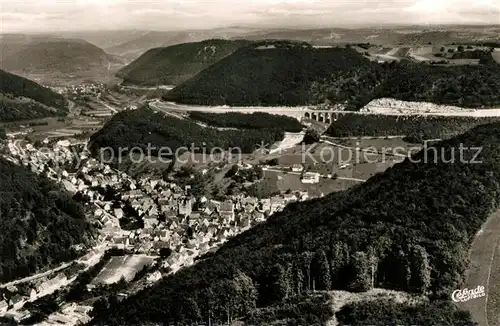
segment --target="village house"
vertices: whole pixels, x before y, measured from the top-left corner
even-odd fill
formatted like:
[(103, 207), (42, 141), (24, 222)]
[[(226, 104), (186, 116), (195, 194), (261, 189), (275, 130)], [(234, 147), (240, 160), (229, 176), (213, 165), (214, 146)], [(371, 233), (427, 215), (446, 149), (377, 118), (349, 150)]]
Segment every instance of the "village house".
[(295, 172), (302, 172), (304, 169), (303, 165), (299, 164), (293, 164), (292, 167), (292, 171)]
[(124, 213), (122, 209), (121, 208), (117, 208), (115, 209), (114, 210), (114, 216), (119, 219), (123, 218), (124, 217)]
[(36, 292), (39, 294), (45, 294), (52, 291), (56, 289), (62, 285), (67, 281), (67, 277), (62, 273), (60, 273), (53, 278), (45, 281), (39, 284), (36, 288)]
[(34, 301), (37, 297), (37, 293), (35, 289), (33, 288), (31, 288), (29, 292), (29, 295), (30, 301)]
[(271, 198), (270, 212), (274, 212), (279, 211), (283, 208), (285, 207), (285, 200), (282, 198), (278, 196), (275, 196)]
[(169, 232), (166, 230), (160, 230), (156, 232), (156, 236), (158, 237), (160, 241), (164, 241), (168, 240), (169, 236)]
[(152, 216), (157, 216), (159, 212), (158, 209), (158, 208), (154, 203), (147, 211), (146, 209), (147, 215)]
[(128, 248), (130, 244), (130, 240), (129, 237), (119, 237), (113, 239), (113, 247), (117, 249), (124, 249)]
[(192, 211), (192, 206), (193, 204), (191, 199), (185, 199), (181, 201), (179, 201), (178, 212), (178, 214), (184, 216), (190, 216)]
[(234, 221), (235, 217), (234, 208), (234, 204), (230, 201), (226, 201), (222, 203), (219, 209), (219, 213), (221, 217), (222, 217), (226, 220), (230, 221)]
[(260, 200), (260, 206), (261, 206), (260, 210), (263, 212), (270, 211), (271, 209), (271, 199), (267, 198)]
[(155, 228), (159, 223), (158, 217), (156, 216), (149, 216), (143, 219), (144, 223), (144, 228)]
[(12, 307), (12, 309), (17, 310), (23, 307), (27, 300), (27, 297), (24, 297), (18, 294), (17, 294), (12, 297), (11, 298), (8, 305)]
[(301, 179), (302, 183), (309, 184), (314, 184), (319, 183), (320, 175), (319, 173), (313, 172), (305, 172)]
[(1, 300), (0, 303), (0, 313), (4, 313), (8, 310), (8, 306), (9, 306), (7, 302), (5, 300)]
[(255, 211), (252, 212), (252, 216), (254, 220), (258, 222), (262, 222), (265, 221), (266, 217), (264, 213), (260, 212), (255, 210)]
[(124, 200), (129, 200), (141, 198), (145, 196), (145, 194), (139, 189), (134, 189), (136, 190), (131, 190), (127, 192), (123, 193), (122, 198)]
[(203, 215), (209, 216), (213, 214), (217, 209), (217, 207), (213, 201), (208, 201), (204, 203), (203, 204), (201, 211)]
[(289, 193), (283, 195), (285, 203), (288, 203), (293, 202), (298, 200), (298, 199), (295, 194)]
[(300, 201), (303, 201), (308, 199), (309, 197), (309, 195), (307, 191), (298, 191), (296, 194), (296, 195)]

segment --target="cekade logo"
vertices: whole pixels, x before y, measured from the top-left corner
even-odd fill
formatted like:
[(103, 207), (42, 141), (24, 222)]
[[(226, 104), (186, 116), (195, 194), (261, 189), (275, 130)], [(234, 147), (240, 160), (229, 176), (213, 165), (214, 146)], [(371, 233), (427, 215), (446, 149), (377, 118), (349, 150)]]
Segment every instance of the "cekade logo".
[(461, 290), (455, 290), (452, 294), (452, 300), (455, 302), (465, 302), (474, 299), (478, 298), (483, 297), (486, 295), (485, 291), (484, 286), (478, 286), (477, 288), (473, 289), (470, 290), (466, 288)]

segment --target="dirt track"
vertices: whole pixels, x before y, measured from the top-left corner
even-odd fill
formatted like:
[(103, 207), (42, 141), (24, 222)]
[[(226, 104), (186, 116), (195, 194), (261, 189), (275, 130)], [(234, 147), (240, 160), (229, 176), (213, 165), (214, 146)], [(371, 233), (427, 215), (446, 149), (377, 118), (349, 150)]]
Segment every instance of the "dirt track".
[(494, 256), (500, 237), (500, 210), (496, 211), (483, 226), (481, 230), (476, 236), (471, 247), (470, 254), (470, 265), (466, 275), (466, 281), (462, 288), (474, 289), (478, 286), (484, 286), (486, 290), (486, 296), (468, 301), (463, 303), (458, 303), (459, 308), (470, 312), (474, 321), (478, 322), (480, 326), (498, 326), (488, 321), (487, 314), (488, 292), (489, 292), (493, 261)]
[(490, 325), (500, 325), (500, 240), (497, 247), (493, 265), (492, 267), (490, 281), (487, 310), (488, 314), (488, 321)]

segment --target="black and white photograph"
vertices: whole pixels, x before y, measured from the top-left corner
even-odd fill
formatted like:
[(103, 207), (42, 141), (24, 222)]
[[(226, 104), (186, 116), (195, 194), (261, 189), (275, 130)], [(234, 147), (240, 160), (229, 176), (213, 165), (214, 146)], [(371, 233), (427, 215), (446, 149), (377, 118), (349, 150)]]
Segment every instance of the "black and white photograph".
[(500, 0), (14, 0), (0, 0), (0, 326), (500, 326)]

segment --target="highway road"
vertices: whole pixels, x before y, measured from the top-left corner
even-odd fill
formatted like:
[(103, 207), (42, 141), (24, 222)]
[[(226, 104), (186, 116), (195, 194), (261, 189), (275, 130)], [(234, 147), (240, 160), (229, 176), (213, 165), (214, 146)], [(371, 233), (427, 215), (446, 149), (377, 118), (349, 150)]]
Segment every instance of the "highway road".
[[(194, 111), (215, 113), (234, 112), (246, 113), (261, 112), (265, 112), (273, 114), (280, 114), (298, 117), (302, 117), (305, 112), (312, 111), (308, 106), (296, 107), (261, 107), (257, 106), (253, 107), (240, 107), (218, 106), (200, 106), (180, 104), (169, 102), (164, 102), (156, 99), (149, 102), (150, 107), (155, 110), (164, 112), (179, 111), (190, 112)], [(424, 113), (418, 112), (413, 113), (387, 112), (382, 113), (351, 111), (328, 111), (331, 113), (345, 114), (347, 113), (352, 114), (371, 115), (375, 114), (377, 115), (384, 114), (388, 115), (405, 116), (413, 115), (424, 116), (445, 116), (468, 117), (500, 117), (500, 108), (498, 109), (480, 109), (472, 111), (466, 110), (462, 111), (444, 112), (428, 112)]]
[(157, 100), (149, 101), (149, 105), (152, 109), (166, 113), (174, 111), (189, 112), (204, 112), (213, 113), (236, 112), (244, 113), (263, 112), (267, 112), (273, 114), (279, 114), (297, 116), (302, 116), (306, 111), (308, 107), (240, 107), (218, 106), (199, 106), (179, 104), (171, 102), (164, 102)]
[(173, 89), (176, 86), (171, 85), (167, 85), (149, 86), (142, 86), (126, 85), (120, 84), (119, 86), (123, 87), (127, 89), (147, 90), (154, 90), (158, 89), (169, 90)]
[(29, 282), (38, 279), (52, 274), (56, 272), (64, 269), (68, 267), (74, 263), (74, 261), (69, 261), (71, 262), (64, 263), (57, 267), (44, 272), (40, 273), (27, 277), (13, 281), (3, 284), (0, 285), (0, 288), (5, 288), (9, 286), (14, 286), (18, 284)]

